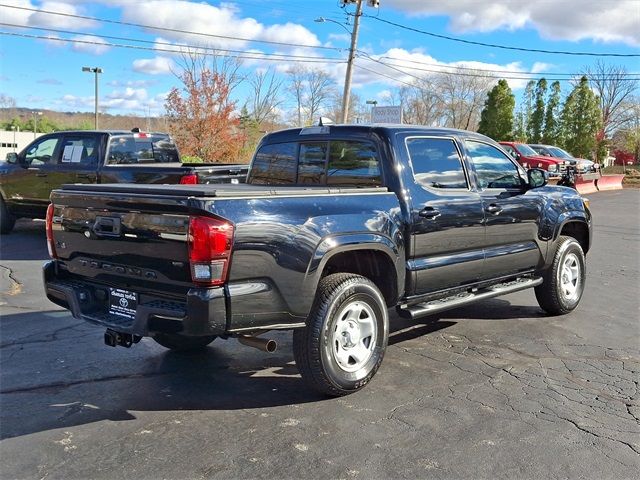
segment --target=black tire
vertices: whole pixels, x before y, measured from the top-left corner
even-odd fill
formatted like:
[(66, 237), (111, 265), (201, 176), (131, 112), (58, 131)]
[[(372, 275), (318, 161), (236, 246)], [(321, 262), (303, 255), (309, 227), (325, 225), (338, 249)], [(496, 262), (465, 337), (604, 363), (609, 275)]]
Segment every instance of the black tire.
[(389, 327), (388, 314), (384, 299), (377, 287), (369, 280), (359, 275), (339, 273), (327, 276), (320, 281), (312, 309), (307, 319), (305, 328), (294, 330), (293, 339), (293, 352), (297, 367), (304, 381), (312, 388), (324, 394), (335, 396), (343, 396), (354, 392), (362, 388), (373, 378), (383, 359), (388, 340)]
[[(569, 313), (577, 307), (584, 291), (586, 276), (586, 265), (584, 252), (575, 238), (564, 236), (560, 236), (557, 243), (557, 248), (551, 266), (543, 273), (543, 283), (535, 288), (536, 298), (541, 308), (551, 315), (561, 315)], [(573, 281), (573, 274), (566, 273), (572, 271), (570, 265), (574, 265), (577, 270)], [(573, 291), (572, 285), (576, 285)]]
[(157, 333), (152, 337), (154, 341), (166, 348), (180, 352), (189, 352), (203, 349), (217, 338), (216, 336), (184, 336), (179, 334), (161, 333)]
[(13, 229), (16, 221), (16, 217), (8, 211), (4, 200), (0, 195), (0, 234), (9, 234)]

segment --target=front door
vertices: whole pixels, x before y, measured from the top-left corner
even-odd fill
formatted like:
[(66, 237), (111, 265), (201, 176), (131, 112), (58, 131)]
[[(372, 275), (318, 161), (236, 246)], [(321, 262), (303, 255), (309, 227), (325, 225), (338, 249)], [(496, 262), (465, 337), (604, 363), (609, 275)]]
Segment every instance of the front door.
[(483, 248), (485, 239), (484, 216), (480, 195), (470, 189), (469, 179), (464, 167), (458, 144), (454, 138), (417, 136), (404, 139), (414, 180), (410, 187), (411, 247), (408, 257), (408, 273), (413, 281), (408, 293), (412, 296), (425, 294), (474, 282), (481, 277), (484, 258)]
[(524, 170), (500, 150), (491, 144), (476, 140), (466, 139), (465, 146), (474, 174), (477, 188), (481, 195), (486, 218), (485, 263), (482, 276), (486, 280), (532, 270), (542, 261), (547, 244), (538, 240), (538, 224), (543, 206), (541, 197), (535, 194), (527, 194)]
[(23, 168), (20, 175), (15, 178), (4, 187), (7, 195), (7, 201), (11, 206), (11, 210), (19, 215), (38, 217), (44, 217), (49, 200), (49, 193), (47, 179), (49, 168), (57, 162), (60, 152), (60, 135), (54, 134), (41, 137), (28, 146), (18, 155), (18, 162)]

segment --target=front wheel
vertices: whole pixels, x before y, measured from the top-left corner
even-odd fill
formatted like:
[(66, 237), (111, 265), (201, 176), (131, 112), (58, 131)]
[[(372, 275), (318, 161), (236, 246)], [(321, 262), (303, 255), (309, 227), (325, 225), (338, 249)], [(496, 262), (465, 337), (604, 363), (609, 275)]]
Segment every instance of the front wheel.
[(153, 336), (154, 341), (164, 347), (175, 351), (184, 352), (196, 351), (204, 348), (215, 340), (216, 336), (199, 336), (191, 337), (178, 334), (158, 333)]
[(573, 237), (560, 236), (557, 243), (557, 247), (552, 264), (545, 272), (543, 276), (543, 283), (535, 288), (536, 297), (541, 308), (551, 315), (561, 315), (569, 313), (576, 308), (583, 294), (586, 278), (586, 266), (584, 253), (579, 243)]
[(376, 286), (369, 280), (359, 275), (338, 273), (327, 276), (320, 281), (315, 300), (308, 318), (306, 327), (293, 332), (293, 350), (296, 363), (304, 381), (313, 388), (325, 394), (336, 396), (340, 396), (352, 393), (363, 387), (373, 378), (383, 359), (388, 340), (388, 314), (384, 299)]

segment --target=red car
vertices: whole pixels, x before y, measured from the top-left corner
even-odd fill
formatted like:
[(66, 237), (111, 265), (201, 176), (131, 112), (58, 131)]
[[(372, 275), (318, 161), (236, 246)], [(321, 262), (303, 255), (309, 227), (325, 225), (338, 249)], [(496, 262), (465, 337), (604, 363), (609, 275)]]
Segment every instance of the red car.
[(531, 168), (540, 168), (548, 171), (550, 176), (558, 176), (565, 172), (569, 163), (561, 159), (541, 155), (526, 144), (515, 142), (499, 142), (502, 147), (520, 164), (526, 169)]

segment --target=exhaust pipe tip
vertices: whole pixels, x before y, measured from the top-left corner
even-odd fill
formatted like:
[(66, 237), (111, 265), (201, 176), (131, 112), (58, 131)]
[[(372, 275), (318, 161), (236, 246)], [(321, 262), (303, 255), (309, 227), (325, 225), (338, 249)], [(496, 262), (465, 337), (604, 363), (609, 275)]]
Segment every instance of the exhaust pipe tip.
[(238, 341), (242, 344), (246, 346), (252, 347), (265, 352), (270, 353), (274, 353), (277, 349), (277, 342), (272, 339), (265, 339), (256, 337), (248, 336), (238, 336)]

